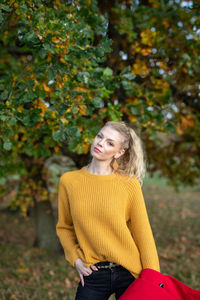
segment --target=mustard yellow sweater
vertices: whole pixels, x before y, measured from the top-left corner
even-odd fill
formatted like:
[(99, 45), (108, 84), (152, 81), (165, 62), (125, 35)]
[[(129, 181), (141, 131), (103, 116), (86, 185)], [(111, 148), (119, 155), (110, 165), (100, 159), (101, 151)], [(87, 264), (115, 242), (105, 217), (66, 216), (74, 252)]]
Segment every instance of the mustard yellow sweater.
[(87, 267), (100, 261), (110, 261), (120, 264), (131, 272), (132, 276), (138, 277), (142, 269), (149, 268), (159, 271), (159, 262), (154, 240), (151, 229), (140, 184), (138, 180), (133, 177), (130, 179), (126, 176), (117, 174), (105, 175), (98, 175), (90, 173), (85, 166), (77, 171), (66, 172), (60, 177), (58, 201), (58, 221), (56, 229), (65, 253), (66, 260), (70, 262), (73, 266), (77, 258), (81, 258)]

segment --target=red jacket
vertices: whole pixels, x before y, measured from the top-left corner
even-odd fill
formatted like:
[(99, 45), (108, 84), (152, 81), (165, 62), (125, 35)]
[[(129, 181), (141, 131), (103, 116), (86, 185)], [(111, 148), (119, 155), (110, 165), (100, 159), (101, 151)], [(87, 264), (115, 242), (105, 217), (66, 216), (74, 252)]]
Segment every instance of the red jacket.
[(151, 269), (144, 269), (141, 273), (139, 278), (134, 281), (127, 289), (124, 293), (118, 300), (200, 300), (200, 291), (195, 290), (186, 285), (179, 281), (175, 278), (171, 276), (165, 275), (161, 273)]

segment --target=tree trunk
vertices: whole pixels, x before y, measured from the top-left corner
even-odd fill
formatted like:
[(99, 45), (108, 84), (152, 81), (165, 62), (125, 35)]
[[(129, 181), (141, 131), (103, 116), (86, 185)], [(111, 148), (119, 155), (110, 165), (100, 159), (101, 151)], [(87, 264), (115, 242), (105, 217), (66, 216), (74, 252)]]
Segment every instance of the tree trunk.
[(60, 252), (61, 247), (58, 238), (56, 234), (56, 224), (55, 224), (53, 212), (51, 204), (49, 200), (49, 194), (46, 179), (46, 175), (44, 165), (45, 161), (44, 158), (33, 159), (23, 154), (22, 158), (26, 166), (28, 176), (27, 176), (26, 180), (30, 190), (30, 193), (34, 203), (34, 210), (33, 210), (36, 228), (36, 238), (33, 246), (43, 249), (50, 250), (54, 252)]
[(60, 245), (57, 237), (53, 213), (50, 201), (46, 200), (47, 201), (35, 202), (35, 212), (36, 232), (36, 239), (34, 245), (35, 246), (40, 248), (57, 252), (60, 251)]

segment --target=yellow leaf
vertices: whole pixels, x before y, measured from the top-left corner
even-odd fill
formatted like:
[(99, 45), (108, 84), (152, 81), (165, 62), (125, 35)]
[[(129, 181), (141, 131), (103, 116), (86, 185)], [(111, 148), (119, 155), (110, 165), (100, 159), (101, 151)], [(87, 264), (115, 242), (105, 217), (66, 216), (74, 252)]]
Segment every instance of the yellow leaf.
[(76, 87), (72, 90), (74, 91), (87, 92), (88, 92), (88, 89), (86, 88), (80, 87)]
[(129, 120), (132, 122), (136, 122), (137, 121), (137, 117), (135, 115), (131, 115), (130, 117), (129, 115)]
[(52, 90), (44, 83), (42, 83), (43, 88), (46, 92), (50, 92)]
[(81, 94), (80, 96), (78, 96), (74, 97), (74, 101), (75, 99), (78, 103), (79, 102), (82, 100), (83, 102), (84, 98)]
[(68, 124), (69, 122), (70, 121), (64, 118), (62, 118), (60, 119), (63, 124)]
[(152, 52), (152, 50), (150, 49), (142, 49), (141, 52), (143, 56), (146, 56)]
[(143, 76), (147, 76), (150, 71), (150, 70), (147, 66), (144, 60), (142, 60), (136, 59), (134, 66), (133, 64), (133, 68), (131, 72), (131, 73), (136, 74)]
[(56, 144), (54, 147), (54, 151), (57, 153), (58, 153), (60, 149)]
[(163, 85), (164, 88), (168, 88), (169, 87), (169, 83), (168, 82), (164, 82)]
[(57, 114), (57, 112), (56, 111), (52, 111), (51, 114), (52, 117), (55, 118)]
[(19, 273), (28, 273), (30, 271), (26, 268), (18, 268), (17, 271)]
[(12, 294), (9, 299), (10, 300), (17, 300), (17, 298), (15, 294)]
[(169, 23), (165, 20), (164, 19), (162, 23), (166, 29), (167, 28), (169, 27)]
[(76, 281), (74, 282), (79, 282), (80, 281), (80, 277), (76, 276), (75, 276), (74, 280)]
[(65, 59), (62, 57), (61, 56), (60, 60), (62, 63), (66, 63)]
[(79, 108), (79, 110), (82, 115), (86, 115), (86, 109), (87, 109), (86, 105), (80, 105)]
[(23, 141), (27, 140), (27, 137), (24, 135), (21, 140)]
[(183, 124), (181, 124), (183, 129), (188, 129), (186, 128), (190, 127), (194, 126), (194, 121), (190, 115), (183, 116), (182, 114), (181, 119), (181, 123)]
[(22, 148), (23, 144), (24, 143), (19, 142), (17, 145), (17, 148), (20, 148), (18, 149)]
[(184, 73), (188, 73), (188, 71), (186, 67), (183, 67), (182, 69)]
[(59, 88), (62, 88), (64, 85), (63, 81), (62, 83), (60, 83), (58, 84)]
[(80, 46), (77, 47), (81, 49), (81, 50), (85, 50), (86, 49)]
[(52, 40), (52, 42), (57, 43), (59, 43), (59, 39), (55, 37), (53, 37)]
[(18, 106), (17, 109), (18, 112), (22, 112), (23, 108), (23, 106)]
[(72, 283), (67, 277), (65, 280), (65, 284), (67, 288), (73, 288), (73, 284)]
[(35, 126), (35, 129), (39, 129), (42, 125), (42, 123), (41, 122), (37, 122)]
[(177, 128), (177, 132), (180, 136), (183, 132), (183, 129), (182, 131), (180, 124), (178, 122)]

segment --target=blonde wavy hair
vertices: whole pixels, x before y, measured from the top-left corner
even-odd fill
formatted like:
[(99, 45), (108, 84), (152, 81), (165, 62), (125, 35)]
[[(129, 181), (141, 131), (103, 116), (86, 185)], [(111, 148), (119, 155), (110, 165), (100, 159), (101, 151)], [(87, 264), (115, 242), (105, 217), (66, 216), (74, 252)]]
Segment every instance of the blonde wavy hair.
[[(132, 128), (128, 126), (125, 122), (121, 121), (117, 122), (111, 121), (109, 121), (105, 123), (104, 127), (108, 126), (117, 131), (125, 138), (122, 142), (122, 147), (125, 151), (125, 153), (117, 159), (116, 159), (118, 166), (116, 172), (126, 175), (130, 177), (134, 176), (135, 177), (139, 180), (141, 185), (143, 184), (143, 179), (145, 175), (146, 171), (146, 166), (144, 158), (144, 154), (142, 145), (142, 141)], [(113, 165), (115, 159), (111, 162), (111, 166), (114, 170)]]

